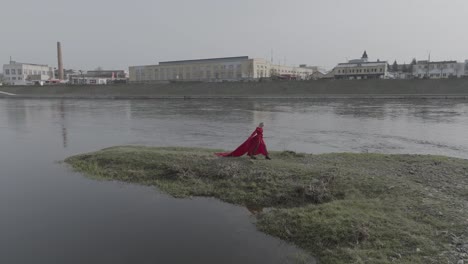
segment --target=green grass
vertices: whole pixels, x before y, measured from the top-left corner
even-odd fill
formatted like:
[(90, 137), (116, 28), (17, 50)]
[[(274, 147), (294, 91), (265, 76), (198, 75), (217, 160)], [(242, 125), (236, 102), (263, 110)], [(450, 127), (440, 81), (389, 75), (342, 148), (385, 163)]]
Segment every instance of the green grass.
[(175, 197), (202, 196), (215, 197), (227, 202), (255, 208), (269, 208), (257, 215), (257, 226), (259, 230), (293, 243), (318, 257), (321, 263), (455, 263), (468, 253), (468, 161), (460, 159), (437, 156), (334, 153), (318, 155), (300, 154), (292, 152), (273, 152), (271, 161), (261, 159), (253, 160), (245, 158), (219, 158), (213, 155), (214, 150), (190, 148), (162, 148), (131, 146), (124, 146), (104, 149), (97, 152), (70, 157), (65, 161), (75, 169), (93, 178), (134, 182), (157, 187)]

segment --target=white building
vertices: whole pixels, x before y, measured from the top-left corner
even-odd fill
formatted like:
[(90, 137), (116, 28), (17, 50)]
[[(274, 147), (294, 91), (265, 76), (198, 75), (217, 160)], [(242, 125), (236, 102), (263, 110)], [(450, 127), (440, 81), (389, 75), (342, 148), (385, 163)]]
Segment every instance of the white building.
[(107, 78), (95, 77), (87, 77), (75, 76), (71, 76), (71, 84), (78, 85), (106, 85), (108, 81), (108, 79)]
[(416, 78), (428, 78), (432, 79), (449, 78), (457, 78), (462, 77), (465, 73), (465, 63), (459, 63), (456, 61), (429, 61), (425, 60), (423, 61), (418, 61), (413, 67), (413, 76)]
[(33, 84), (36, 82), (43, 82), (53, 78), (53, 68), (46, 65), (35, 64), (27, 63), (19, 63), (14, 61), (10, 61), (10, 64), (3, 64), (3, 69), (4, 79), (6, 84), (15, 85), (24, 85)]
[(313, 69), (272, 64), (271, 62), (264, 59), (251, 59), (247, 56), (242, 56), (238, 57), (231, 57), (190, 60), (160, 62), (158, 65), (134, 66), (129, 67), (129, 82), (156, 82), (179, 81), (203, 81), (207, 82), (226, 81), (255, 80), (253, 79), (276, 77), (286, 79), (306, 79), (313, 73)]
[(368, 56), (365, 50), (361, 58), (362, 59), (355, 59), (351, 60), (346, 63), (339, 63), (332, 71), (335, 79), (372, 79), (389, 78), (388, 69), (388, 63), (385, 61), (380, 61), (368, 62)]

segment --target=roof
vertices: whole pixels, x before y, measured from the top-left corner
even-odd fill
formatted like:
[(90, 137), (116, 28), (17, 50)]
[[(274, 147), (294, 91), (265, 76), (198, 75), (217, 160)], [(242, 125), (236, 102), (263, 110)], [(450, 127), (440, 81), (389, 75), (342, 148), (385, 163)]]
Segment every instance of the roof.
[(362, 59), (367, 59), (368, 57), (367, 53), (365, 50), (362, 56)]
[(27, 65), (38, 66), (45, 67), (49, 67), (49, 66), (45, 64), (41, 64), (27, 63), (15, 62), (17, 61), (12, 61), (8, 64), (3, 64), (6, 65), (16, 65), (14, 64)]
[(223, 61), (242, 60), (247, 60), (250, 58), (247, 56), (239, 56), (235, 57), (229, 57), (215, 58), (199, 59), (191, 60), (187, 60), (171, 61), (159, 62), (159, 65), (175, 64), (186, 63), (195, 63), (210, 62)]
[[(430, 61), (429, 64), (440, 64), (453, 63), (457, 63), (457, 61), (452, 60), (450, 61)], [(428, 61), (427, 60), (423, 60), (421, 61), (417, 61), (417, 64), (428, 64)]]
[(350, 63), (339, 63), (337, 66), (337, 67), (342, 66), (348, 67), (361, 66), (374, 66), (383, 64), (387, 64), (387, 61), (376, 61), (374, 62), (368, 62)]

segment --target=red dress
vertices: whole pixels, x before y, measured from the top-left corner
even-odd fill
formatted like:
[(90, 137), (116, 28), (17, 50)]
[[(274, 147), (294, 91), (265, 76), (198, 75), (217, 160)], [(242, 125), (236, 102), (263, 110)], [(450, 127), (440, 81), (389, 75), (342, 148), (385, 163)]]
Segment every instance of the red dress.
[(263, 130), (261, 127), (257, 127), (256, 129), (246, 141), (242, 144), (235, 150), (233, 152), (217, 153), (216, 154), (216, 155), (224, 157), (239, 157), (247, 153), (250, 156), (261, 154), (265, 156), (268, 156), (266, 145), (263, 139)]

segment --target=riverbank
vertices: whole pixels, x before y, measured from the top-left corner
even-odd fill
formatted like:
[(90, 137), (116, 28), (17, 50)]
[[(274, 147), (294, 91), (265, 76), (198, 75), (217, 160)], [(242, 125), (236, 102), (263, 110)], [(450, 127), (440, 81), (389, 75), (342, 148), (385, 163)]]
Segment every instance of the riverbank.
[(257, 227), (264, 232), (296, 244), (318, 257), (321, 263), (446, 263), (454, 263), (463, 258), (468, 259), (468, 212), (467, 208), (468, 190), (468, 164), (467, 160), (437, 156), (335, 153), (318, 155), (300, 154), (292, 152), (273, 152), (271, 162), (263, 159), (253, 160), (245, 158), (219, 158), (213, 155), (214, 150), (190, 148), (164, 148), (124, 146), (105, 149), (97, 152), (70, 157), (64, 160), (75, 169), (97, 179), (125, 181), (154, 186), (176, 197), (205, 196), (215, 197), (227, 202), (247, 206), (258, 218)]
[(446, 79), (444, 80), (329, 80), (305, 81), (247, 82), (203, 83), (136, 84), (95, 86), (71, 86), (67, 85), (47, 86), (6, 86), (0, 87), (0, 98), (20, 98), (25, 99), (40, 98), (49, 99), (53, 98), (74, 99), (268, 99), (337, 98), (365, 98), (388, 99), (423, 98), (427, 99), (438, 98), (447, 98), (468, 99), (468, 79)]

